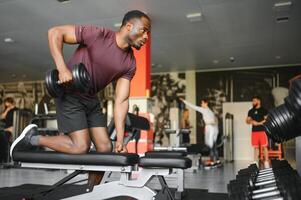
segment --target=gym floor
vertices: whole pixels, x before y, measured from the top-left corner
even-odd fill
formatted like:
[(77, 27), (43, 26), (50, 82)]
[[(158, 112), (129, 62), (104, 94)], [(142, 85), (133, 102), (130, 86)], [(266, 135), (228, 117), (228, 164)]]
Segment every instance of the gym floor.
[[(235, 175), (239, 169), (247, 167), (250, 163), (250, 161), (239, 161), (231, 163), (224, 163), (224, 165), (218, 168), (209, 170), (201, 169), (194, 172), (190, 171), (190, 170), (185, 172), (185, 188), (194, 189), (207, 189), (211, 192), (216, 193), (227, 193), (227, 185), (230, 180), (235, 178)], [(67, 175), (66, 170), (47, 170), (33, 169), (10, 168), (6, 169), (0, 169), (0, 188), (7, 187), (11, 187), (20, 185), (25, 184), (31, 184), (50, 185), (61, 179)], [(158, 183), (155, 178), (153, 181), (149, 183), (150, 187), (155, 189), (158, 187)], [(85, 179), (87, 175), (81, 175), (73, 181)], [(173, 185), (173, 181), (167, 177), (166, 179), (168, 184), (171, 186)], [(112, 179), (116, 178), (117, 180), (118, 175), (116, 174), (111, 177)]]

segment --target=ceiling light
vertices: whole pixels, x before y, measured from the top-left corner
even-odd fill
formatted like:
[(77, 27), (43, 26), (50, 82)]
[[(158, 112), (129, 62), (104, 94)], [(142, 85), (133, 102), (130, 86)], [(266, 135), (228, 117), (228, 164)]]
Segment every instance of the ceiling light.
[(56, 0), (59, 2), (63, 4), (72, 2), (69, 0)]
[(279, 56), (275, 56), (275, 59), (281, 59), (281, 56), (277, 55)]
[(9, 38), (4, 38), (4, 42), (7, 43), (14, 43), (14, 40), (13, 39), (8, 37)]
[(190, 20), (188, 21), (194, 22), (198, 21), (202, 21), (202, 15), (199, 11), (198, 13), (191, 13), (186, 15), (186, 18)]
[(121, 27), (122, 23), (116, 23), (115, 22), (114, 27), (119, 28)]
[(218, 64), (220, 62), (217, 60), (213, 60), (214, 65), (215, 64)]
[(278, 2), (274, 4), (274, 10), (277, 11), (289, 11), (291, 7), (292, 3), (291, 1), (281, 1), (283, 2)]
[(276, 21), (277, 23), (288, 22), (289, 20), (289, 16), (283, 16), (281, 17), (276, 17)]

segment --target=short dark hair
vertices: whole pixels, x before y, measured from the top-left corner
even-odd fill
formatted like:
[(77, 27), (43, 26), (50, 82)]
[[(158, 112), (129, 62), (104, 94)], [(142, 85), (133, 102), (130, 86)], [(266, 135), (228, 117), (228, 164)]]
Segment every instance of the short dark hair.
[(253, 99), (257, 99), (261, 101), (261, 98), (259, 96), (255, 95), (252, 97), (252, 101)]
[(206, 98), (201, 98), (200, 102), (202, 102), (202, 101), (206, 103), (209, 103), (209, 100)]
[(123, 18), (121, 27), (126, 25), (126, 23), (130, 21), (132, 19), (139, 19), (143, 17), (147, 18), (150, 22), (151, 21), (148, 15), (147, 15), (141, 11), (137, 10), (133, 10), (128, 12), (124, 15), (124, 18)]
[(14, 99), (11, 97), (6, 97), (3, 102), (5, 103), (9, 103), (14, 104)]

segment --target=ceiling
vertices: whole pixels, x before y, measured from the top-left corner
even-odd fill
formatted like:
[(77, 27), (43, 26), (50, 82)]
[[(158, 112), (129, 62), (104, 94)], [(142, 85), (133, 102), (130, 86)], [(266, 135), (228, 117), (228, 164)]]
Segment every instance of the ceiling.
[[(47, 41), (47, 31), (51, 26), (66, 24), (93, 24), (107, 27), (117, 30), (113, 25), (120, 22), (127, 11), (134, 9), (139, 9), (148, 13), (152, 19), (152, 72), (196, 70), (209, 70), (250, 67), (257, 66), (270, 66), (274, 65), (281, 66), (292, 65), (301, 63), (301, 1), (295, 0), (286, 0), (293, 3), (288, 10), (278, 11), (272, 6), (281, 0), (71, 0), (67, 3), (60, 3), (55, 0), (0, 0), (0, 82), (43, 79), (46, 70), (54, 67), (49, 51)], [(185, 17), (188, 13), (202, 12), (202, 21), (191, 22)], [(65, 45), (64, 52), (66, 60), (70, 56), (75, 46)], [(275, 18), (289, 16), (289, 21), (277, 23)], [(5, 43), (4, 38), (12, 38), (14, 43)], [(229, 57), (234, 57), (234, 62), (230, 61)]]

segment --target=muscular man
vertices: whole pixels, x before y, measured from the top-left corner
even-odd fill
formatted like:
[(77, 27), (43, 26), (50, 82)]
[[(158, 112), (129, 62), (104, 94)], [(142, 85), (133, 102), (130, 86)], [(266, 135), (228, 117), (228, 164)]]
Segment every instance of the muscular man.
[(253, 108), (248, 111), (248, 115), (246, 119), (246, 123), (252, 125), (252, 145), (254, 148), (254, 160), (258, 165), (259, 155), (259, 148), (263, 146), (264, 152), (264, 164), (265, 168), (269, 167), (268, 158), (268, 150), (267, 152), (268, 141), (263, 124), (265, 121), (268, 113), (266, 109), (261, 106), (261, 101), (260, 97), (256, 96), (252, 97), (252, 102)]
[(208, 100), (206, 99), (201, 99), (201, 106), (197, 106), (183, 99), (181, 99), (188, 107), (202, 114), (204, 122), (205, 122), (205, 143), (210, 149), (210, 160), (206, 165), (210, 166), (218, 164), (220, 164), (219, 158), (218, 157), (218, 153), (216, 147), (216, 143), (218, 135), (218, 121), (215, 115), (208, 105)]
[(15, 105), (14, 99), (11, 97), (6, 97), (3, 102), (4, 106), (4, 110), (1, 114), (1, 119), (4, 123), (4, 126), (2, 130), (0, 130), (0, 162), (2, 161), (6, 162), (8, 160), (6, 160), (8, 156), (8, 148), (9, 144), (11, 141), (13, 129), (13, 119), (14, 111), (18, 109), (17, 108)]
[[(107, 152), (111, 151), (111, 143), (108, 136), (105, 116), (101, 114), (99, 102), (95, 94), (103, 89), (113, 81), (117, 81), (115, 94), (114, 117), (117, 134), (117, 140), (115, 146), (115, 152), (126, 152), (126, 148), (123, 143), (125, 118), (128, 111), (129, 102), (130, 82), (134, 75), (136, 70), (136, 62), (133, 52), (132, 47), (138, 50), (147, 42), (149, 32), (151, 28), (151, 19), (144, 13), (136, 9), (125, 14), (119, 31), (115, 32), (106, 28), (89, 25), (68, 25), (53, 27), (48, 32), (50, 51), (59, 72), (59, 79), (61, 83), (66, 84), (72, 80), (72, 75), (70, 70), (74, 64), (83, 63), (86, 67), (91, 77), (92, 86), (90, 90), (87, 94), (81, 94), (76, 91), (68, 91), (60, 98), (55, 99), (56, 105), (58, 128), (63, 135), (49, 137), (39, 136), (36, 125), (30, 125), (26, 127), (20, 136), (13, 144), (11, 150), (11, 155), (15, 146), (36, 145), (47, 147), (56, 151), (73, 154), (81, 154), (89, 151), (91, 140), (95, 144), (97, 152)], [(80, 44), (67, 64), (64, 61), (62, 50), (64, 44)], [(24, 145), (17, 145), (19, 143)]]

